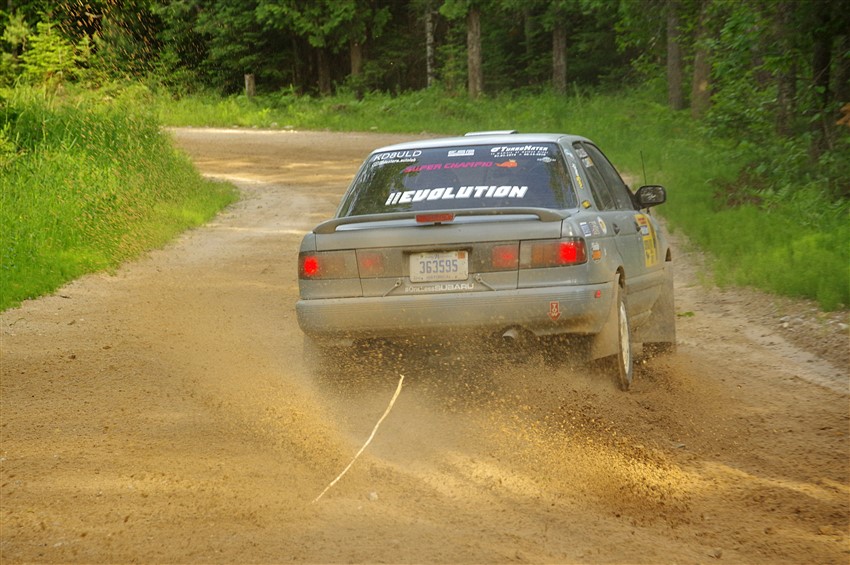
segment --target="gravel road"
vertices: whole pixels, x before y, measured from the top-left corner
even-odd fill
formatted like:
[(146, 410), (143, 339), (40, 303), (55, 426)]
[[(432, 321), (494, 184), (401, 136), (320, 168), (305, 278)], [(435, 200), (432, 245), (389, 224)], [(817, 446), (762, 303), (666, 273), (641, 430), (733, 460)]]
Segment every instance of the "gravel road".
[[(110, 274), (88, 276), (0, 316), (0, 559), (4, 563), (695, 563), (846, 564), (850, 559), (850, 389), (846, 319), (827, 319), (804, 340), (786, 331), (804, 308), (749, 291), (708, 289), (698, 278), (699, 258), (680, 242), (677, 254), (678, 352), (642, 362), (632, 392), (620, 393), (612, 380), (587, 367), (549, 368), (536, 358), (511, 366), (463, 358), (440, 364), (370, 362), (339, 367), (346, 379), (318, 378), (295, 320), (297, 247), (304, 232), (331, 214), (359, 163), (372, 148), (412, 136), (310, 132), (180, 129), (170, 132), (204, 174), (236, 183), (244, 198), (206, 226)], [(312, 502), (354, 457), (388, 404), (401, 374), (406, 376), (399, 398), (366, 452), (320, 501)]]

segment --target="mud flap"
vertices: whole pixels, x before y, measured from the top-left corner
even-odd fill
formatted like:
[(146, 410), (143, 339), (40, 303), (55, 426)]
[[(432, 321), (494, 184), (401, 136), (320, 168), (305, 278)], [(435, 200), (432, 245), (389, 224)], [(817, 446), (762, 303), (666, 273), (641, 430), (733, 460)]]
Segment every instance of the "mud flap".
[(665, 265), (665, 282), (661, 294), (652, 309), (651, 315), (644, 324), (635, 329), (635, 341), (639, 342), (658, 350), (674, 350), (676, 343), (676, 317), (674, 299), (673, 276), (673, 265), (668, 261)]
[[(590, 341), (589, 356), (590, 360), (594, 360), (616, 355), (618, 352), (618, 338), (619, 332), (616, 294), (614, 294), (615, 298), (611, 300), (609, 310), (605, 322), (601, 331), (593, 336)], [(616, 285), (612, 285), (612, 290), (608, 292), (616, 293)]]

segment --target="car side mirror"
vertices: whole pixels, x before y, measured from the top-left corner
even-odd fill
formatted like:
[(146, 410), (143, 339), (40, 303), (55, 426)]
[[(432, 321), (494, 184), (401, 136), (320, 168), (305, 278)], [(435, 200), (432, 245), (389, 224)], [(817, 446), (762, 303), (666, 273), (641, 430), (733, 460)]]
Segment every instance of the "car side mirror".
[(635, 195), (640, 209), (647, 208), (661, 204), (666, 202), (666, 190), (663, 186), (657, 185), (647, 185), (639, 188)]

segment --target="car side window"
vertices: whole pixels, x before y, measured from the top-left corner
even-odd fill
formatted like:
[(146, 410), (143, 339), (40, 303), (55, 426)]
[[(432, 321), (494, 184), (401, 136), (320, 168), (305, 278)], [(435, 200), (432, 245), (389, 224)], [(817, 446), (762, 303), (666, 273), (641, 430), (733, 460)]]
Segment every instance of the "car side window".
[(591, 156), (588, 153), (583, 144), (577, 142), (573, 146), (576, 154), (581, 162), (589, 182), (591, 192), (598, 207), (602, 210), (612, 210), (617, 208), (616, 202), (610, 192), (606, 182)]
[(635, 210), (636, 206), (630, 192), (617, 171), (601, 151), (595, 146), (591, 144), (583, 144), (600, 174), (605, 181), (616, 204), (616, 208), (622, 210)]

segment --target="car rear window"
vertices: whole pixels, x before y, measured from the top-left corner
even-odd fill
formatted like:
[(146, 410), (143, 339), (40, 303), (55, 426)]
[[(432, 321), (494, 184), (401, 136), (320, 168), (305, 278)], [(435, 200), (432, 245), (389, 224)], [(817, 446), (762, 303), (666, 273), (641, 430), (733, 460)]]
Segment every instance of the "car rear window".
[(577, 207), (577, 201), (558, 146), (554, 143), (504, 144), (500, 145), (478, 145), (386, 151), (372, 154), (362, 168), (340, 207), (340, 217), (393, 212), (503, 207), (532, 207), (563, 209)]

